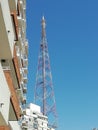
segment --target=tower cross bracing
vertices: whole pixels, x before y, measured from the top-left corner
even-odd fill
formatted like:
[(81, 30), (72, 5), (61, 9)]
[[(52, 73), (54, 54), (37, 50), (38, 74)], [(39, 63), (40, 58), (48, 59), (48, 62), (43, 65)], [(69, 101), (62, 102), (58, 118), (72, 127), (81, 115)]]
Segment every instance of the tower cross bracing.
[(40, 46), (40, 50), (38, 60), (38, 65), (36, 78), (35, 93), (34, 100), (36, 104), (41, 106), (41, 110), (43, 114), (47, 116), (49, 121), (49, 126), (53, 128), (56, 128), (57, 126), (57, 120), (56, 105), (54, 93), (53, 86), (51, 70), (49, 57), (47, 41), (46, 36), (46, 24), (44, 16), (43, 15), (41, 23), (42, 27), (41, 40)]

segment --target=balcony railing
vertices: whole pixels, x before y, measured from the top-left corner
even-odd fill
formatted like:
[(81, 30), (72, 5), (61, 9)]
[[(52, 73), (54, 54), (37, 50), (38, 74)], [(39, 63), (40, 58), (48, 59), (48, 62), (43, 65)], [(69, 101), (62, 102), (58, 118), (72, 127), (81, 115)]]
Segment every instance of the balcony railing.
[(27, 67), (28, 63), (28, 59), (25, 55), (23, 58), (22, 56), (22, 61), (23, 67)]
[(22, 26), (22, 21), (23, 23), (21, 13), (20, 16), (17, 16), (18, 21), (20, 29)]
[(20, 68), (17, 55), (16, 48), (14, 48), (14, 60), (13, 58), (14, 62), (14, 63), (17, 75), (18, 79), (19, 83), (21, 79), (20, 72)]
[(22, 68), (25, 74), (29, 73), (28, 72), (28, 68), (26, 67), (24, 67)]
[[(18, 90), (17, 88), (17, 93), (21, 103), (24, 104), (26, 103), (26, 96), (24, 94), (26, 91), (26, 86), (24, 89), (23, 86), (24, 84), (19, 85), (21, 86)], [(25, 92), (24, 93), (24, 91), (25, 91)]]
[(22, 124), (22, 129), (26, 129), (27, 128), (28, 130), (28, 122), (24, 120), (23, 119), (21, 126)]
[(27, 83), (27, 74), (25, 74), (22, 68), (20, 68), (21, 80), (22, 81), (25, 83)]
[(27, 83), (28, 79), (27, 80), (27, 75), (24, 75), (23, 78), (24, 83)]
[(23, 93), (26, 93), (27, 92), (27, 88), (25, 84), (24, 83), (23, 89)]
[(26, 104), (26, 96), (24, 95), (23, 97), (22, 104)]
[(10, 67), (11, 66), (3, 66), (3, 68), (2, 66), (3, 70), (11, 70)]
[(28, 42), (29, 41), (25, 40), (25, 49), (27, 56), (28, 54)]
[(20, 0), (20, 10), (23, 14), (24, 12), (24, 8), (25, 6), (23, 0)]
[(20, 0), (23, 5), (23, 9), (26, 9), (26, 5), (25, 0)]
[(23, 109), (23, 115), (26, 115), (26, 109)]
[(18, 39), (17, 43), (20, 48), (22, 48), (22, 38), (21, 29), (19, 27), (19, 32)]
[(23, 92), (24, 93), (28, 92), (27, 91), (27, 87), (25, 83), (23, 82), (22, 81), (20, 85)]

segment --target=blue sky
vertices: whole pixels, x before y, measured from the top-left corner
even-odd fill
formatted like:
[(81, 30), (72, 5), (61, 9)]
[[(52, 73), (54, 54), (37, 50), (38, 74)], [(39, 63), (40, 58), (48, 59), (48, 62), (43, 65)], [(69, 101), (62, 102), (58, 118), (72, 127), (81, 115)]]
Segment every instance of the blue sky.
[(47, 37), (49, 52), (51, 66), (53, 81), (55, 94), (58, 117), (58, 126), (59, 124), (58, 130), (90, 130), (94, 127), (98, 127), (98, 0), (34, 0), (27, 0), (27, 11), (26, 9), (27, 17), (27, 36), (29, 43), (29, 48), (28, 81), (27, 103), (33, 102), (34, 96), (35, 78), (36, 80), (37, 64), (38, 60), (39, 48), (41, 37), (41, 20), (43, 13), (46, 20), (47, 27), (46, 28)]

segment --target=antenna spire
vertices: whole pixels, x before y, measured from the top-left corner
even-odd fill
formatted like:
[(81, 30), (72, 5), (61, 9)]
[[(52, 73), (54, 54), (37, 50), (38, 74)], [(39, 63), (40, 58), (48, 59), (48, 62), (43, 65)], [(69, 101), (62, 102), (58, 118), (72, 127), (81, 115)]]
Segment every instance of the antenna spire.
[(41, 23), (42, 27), (42, 38), (45, 38), (46, 36), (46, 31), (45, 30), (46, 26), (46, 22), (44, 16), (43, 14)]

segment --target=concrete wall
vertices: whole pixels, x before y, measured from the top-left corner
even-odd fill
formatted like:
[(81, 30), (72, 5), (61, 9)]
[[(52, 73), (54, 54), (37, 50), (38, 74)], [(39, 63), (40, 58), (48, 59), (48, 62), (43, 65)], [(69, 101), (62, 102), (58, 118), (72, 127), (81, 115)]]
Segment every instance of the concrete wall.
[(9, 0), (0, 0), (1, 7), (4, 21), (5, 26), (6, 30), (6, 32), (8, 35), (9, 47), (10, 45), (12, 55), (13, 55), (14, 43), (14, 37), (15, 39), (14, 32), (12, 22), (10, 12), (8, 1)]
[(3, 103), (3, 105), (0, 105), (0, 126), (3, 125), (8, 124), (9, 111), (10, 99), (10, 91), (8, 87), (8, 85), (5, 78), (1, 65), (1, 61), (0, 63), (0, 103)]

